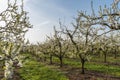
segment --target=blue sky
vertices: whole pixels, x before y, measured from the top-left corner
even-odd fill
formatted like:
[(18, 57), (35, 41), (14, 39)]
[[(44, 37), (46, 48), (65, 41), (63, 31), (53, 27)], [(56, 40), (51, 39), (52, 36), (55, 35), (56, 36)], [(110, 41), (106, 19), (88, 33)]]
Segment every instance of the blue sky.
[[(69, 26), (72, 21), (73, 23), (74, 19), (73, 19), (76, 15), (77, 17), (77, 11), (82, 11), (80, 10), (87, 11), (87, 13), (91, 13), (91, 0), (24, 0), (25, 2), (25, 8), (27, 12), (28, 10), (30, 19), (32, 26), (33, 24), (33, 29), (29, 30), (29, 31), (26, 36), (26, 38), (30, 40), (31, 43), (41, 42), (45, 40), (47, 34), (48, 35), (49, 35), (53, 33), (53, 27), (54, 25), (58, 26), (59, 19), (67, 25)], [(113, 0), (93, 0), (94, 7), (95, 11), (98, 11), (99, 5), (103, 6), (103, 5), (107, 4), (108, 6), (112, 4)], [(4, 6), (6, 0), (0, 0), (0, 4), (2, 4), (0, 8), (0, 12), (1, 11), (3, 7), (4, 9), (5, 4)]]

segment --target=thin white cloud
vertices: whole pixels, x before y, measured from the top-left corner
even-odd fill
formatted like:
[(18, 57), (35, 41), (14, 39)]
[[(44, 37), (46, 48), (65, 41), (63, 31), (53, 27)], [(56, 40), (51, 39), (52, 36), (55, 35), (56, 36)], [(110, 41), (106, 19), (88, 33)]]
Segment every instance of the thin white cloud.
[(50, 23), (50, 21), (45, 21), (39, 24), (35, 25), (37, 27), (44, 26)]

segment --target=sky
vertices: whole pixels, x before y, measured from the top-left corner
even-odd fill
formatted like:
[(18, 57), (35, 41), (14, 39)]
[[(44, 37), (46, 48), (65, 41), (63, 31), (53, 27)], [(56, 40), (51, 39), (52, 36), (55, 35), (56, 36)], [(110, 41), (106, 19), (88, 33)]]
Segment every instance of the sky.
[[(29, 11), (28, 16), (30, 17), (30, 21), (33, 26), (33, 28), (28, 31), (26, 35), (26, 39), (29, 39), (30, 43), (34, 43), (41, 42), (45, 41), (46, 37), (47, 34), (48, 36), (52, 34), (53, 32), (53, 26), (59, 27), (59, 19), (66, 25), (69, 27), (72, 21), (73, 22), (74, 22), (74, 18), (78, 15), (78, 11), (86, 11), (87, 13), (91, 13), (91, 1), (93, 1), (93, 5), (96, 12), (99, 10), (99, 6), (101, 5), (102, 6), (106, 4), (108, 6), (110, 6), (112, 4), (113, 0), (24, 0), (24, 4), (25, 6), (24, 8), (28, 13)], [(2, 12), (6, 7), (7, 0), (0, 0), (0, 12)], [(17, 0), (19, 1), (21, 0)]]

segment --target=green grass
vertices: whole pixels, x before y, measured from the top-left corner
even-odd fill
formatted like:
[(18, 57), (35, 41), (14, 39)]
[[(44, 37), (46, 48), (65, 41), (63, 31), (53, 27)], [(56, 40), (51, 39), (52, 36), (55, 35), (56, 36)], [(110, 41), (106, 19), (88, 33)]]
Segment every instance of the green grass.
[[(86, 62), (85, 64), (85, 68), (88, 70), (92, 70), (104, 73), (105, 74), (109, 74), (115, 76), (120, 77), (120, 70), (119, 66), (117, 66), (107, 65), (103, 63), (99, 63), (98, 61), (98, 63), (94, 62)], [(73, 67), (80, 68), (81, 66), (80, 60), (68, 59), (64, 59), (64, 64), (68, 65)], [(59, 61), (56, 57), (54, 60), (56, 63), (58, 61), (59, 63)]]
[(22, 77), (22, 80), (68, 80), (66, 76), (61, 72), (53, 66), (48, 66), (42, 63), (40, 63), (33, 59), (30, 59), (26, 60), (26, 61), (23, 68), (22, 69), (21, 68), (19, 72), (21, 77)]
[[(120, 57), (117, 57), (116, 59), (113, 57), (108, 56), (110, 57), (108, 57), (107, 55), (107, 62), (114, 63), (119, 63), (120, 61)], [(104, 62), (104, 56), (99, 56), (101, 57), (95, 56), (93, 57), (92, 57), (91, 61)]]
[[(35, 59), (31, 58), (33, 56), (27, 55), (30, 56), (29, 59), (27, 59), (23, 68), (21, 69), (20, 70), (20, 75), (22, 78), (22, 80), (69, 80), (64, 74), (64, 73), (57, 68), (59, 67), (54, 65), (54, 66), (47, 65), (44, 63), (37, 62)], [(85, 64), (85, 68), (88, 70), (91, 70), (104, 73), (105, 74), (109, 74), (111, 75), (120, 77), (120, 70), (119, 66), (107, 65), (103, 63), (90, 62), (86, 62)], [(63, 61), (64, 64), (69, 66), (77, 68), (81, 68), (81, 64), (79, 58), (78, 60), (72, 59), (68, 59), (64, 58)], [(55, 57), (54, 56), (53, 62), (57, 63), (58, 65), (59, 63), (59, 59)], [(118, 61), (114, 59), (114, 61), (111, 62), (113, 62)], [(112, 61), (113, 59), (114, 58), (111, 58)], [(99, 61), (98, 57), (97, 60)], [(109, 60), (111, 59), (110, 58), (108, 59)], [(100, 60), (102, 60), (101, 58)]]
[(85, 64), (85, 66), (88, 70), (92, 70), (102, 72), (106, 74), (111, 74), (111, 75), (120, 77), (120, 68), (118, 66), (114, 66), (102, 64), (89, 62)]
[[(81, 63), (80, 65), (80, 62), (73, 59), (67, 59), (69, 58), (65, 59), (67, 58), (63, 58), (63, 64), (64, 64), (74, 67), (80, 67)], [(58, 58), (54, 57), (53, 59), (53, 63), (54, 62), (59, 64), (60, 62)]]

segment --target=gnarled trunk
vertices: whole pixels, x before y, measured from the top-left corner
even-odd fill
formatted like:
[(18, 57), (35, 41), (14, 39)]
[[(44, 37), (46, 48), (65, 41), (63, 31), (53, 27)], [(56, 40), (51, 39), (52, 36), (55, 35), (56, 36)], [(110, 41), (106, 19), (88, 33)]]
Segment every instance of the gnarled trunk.
[(81, 59), (81, 65), (82, 63), (81, 67), (82, 71), (80, 72), (83, 74), (85, 74), (85, 67), (84, 69), (85, 60), (83, 59)]
[(60, 62), (60, 67), (64, 66), (63, 65), (63, 57), (60, 56), (59, 58)]

